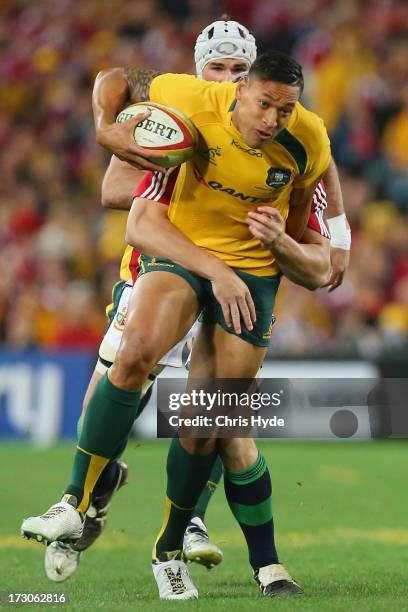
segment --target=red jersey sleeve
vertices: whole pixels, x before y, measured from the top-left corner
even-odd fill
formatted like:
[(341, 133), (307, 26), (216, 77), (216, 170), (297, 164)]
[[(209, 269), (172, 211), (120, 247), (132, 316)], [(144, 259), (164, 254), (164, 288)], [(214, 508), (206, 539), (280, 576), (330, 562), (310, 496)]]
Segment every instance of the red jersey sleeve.
[(134, 193), (134, 197), (138, 197), (169, 205), (170, 203), (179, 171), (179, 167), (174, 168), (170, 168), (162, 172), (158, 171), (152, 172), (147, 172), (137, 186)]
[(324, 212), (327, 207), (327, 197), (323, 181), (320, 181), (317, 186), (313, 195), (311, 211), (307, 225), (311, 229), (319, 233), (324, 237), (330, 239), (330, 232), (325, 217)]

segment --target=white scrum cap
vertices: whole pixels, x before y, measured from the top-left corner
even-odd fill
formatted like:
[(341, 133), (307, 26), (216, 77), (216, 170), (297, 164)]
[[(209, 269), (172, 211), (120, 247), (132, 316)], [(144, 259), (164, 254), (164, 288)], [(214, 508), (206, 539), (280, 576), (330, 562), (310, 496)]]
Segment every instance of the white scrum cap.
[(247, 61), (250, 65), (255, 61), (257, 52), (255, 40), (253, 36), (246, 27), (235, 21), (228, 20), (224, 21), (220, 20), (212, 23), (205, 28), (198, 36), (195, 47), (195, 59), (197, 76), (201, 78), (205, 66), (211, 61), (219, 59), (241, 59)]

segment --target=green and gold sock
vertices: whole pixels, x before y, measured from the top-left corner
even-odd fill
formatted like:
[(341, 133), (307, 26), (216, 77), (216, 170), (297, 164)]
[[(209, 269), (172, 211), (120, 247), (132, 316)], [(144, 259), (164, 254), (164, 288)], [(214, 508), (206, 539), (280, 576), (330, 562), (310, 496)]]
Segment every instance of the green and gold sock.
[(215, 461), (218, 455), (215, 451), (207, 455), (193, 455), (189, 453), (182, 447), (178, 438), (174, 438), (170, 446), (167, 461), (167, 491), (165, 511), (162, 527), (157, 537), (153, 551), (153, 561), (165, 561), (174, 557), (181, 552), (184, 534), (186, 528), (191, 517), (194, 512), (197, 501), (208, 479)]
[[(101, 496), (112, 490), (116, 483), (119, 469), (118, 460), (125, 450), (127, 443), (127, 438), (117, 450), (114, 458), (110, 460), (108, 464), (104, 468), (98, 479), (98, 480), (94, 487), (93, 494), (97, 496)], [(77, 439), (79, 440), (82, 430), (82, 418), (80, 418), (77, 423)]]
[(140, 397), (140, 391), (130, 391), (117, 388), (109, 381), (107, 372), (98, 382), (90, 399), (87, 411), (84, 419), (75, 457), (70, 483), (66, 489), (65, 494), (74, 495), (78, 502), (77, 510), (84, 513), (88, 508), (94, 487), (104, 469), (123, 449), (137, 413)]

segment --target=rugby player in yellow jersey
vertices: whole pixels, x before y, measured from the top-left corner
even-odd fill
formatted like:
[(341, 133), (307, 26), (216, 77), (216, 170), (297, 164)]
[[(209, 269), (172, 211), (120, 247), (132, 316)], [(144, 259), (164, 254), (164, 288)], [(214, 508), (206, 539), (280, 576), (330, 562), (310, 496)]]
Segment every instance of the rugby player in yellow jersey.
[[(256, 55), (255, 41), (245, 27), (223, 15), (222, 19), (207, 26), (197, 39), (195, 53), (197, 75), (205, 80), (222, 82), (234, 80), (248, 70)], [(125, 482), (127, 467), (125, 463), (119, 460), (110, 462), (101, 475), (94, 491), (92, 504), (88, 510), (81, 539), (74, 546), (56, 542), (46, 548), (45, 566), (47, 575), (53, 581), (67, 580), (77, 568), (81, 553), (91, 545), (100, 534), (105, 524), (110, 499), (119, 486)], [(131, 288), (131, 275), (129, 264), (134, 254), (131, 249), (127, 249), (121, 265), (121, 278), (130, 283), (119, 284), (115, 290), (116, 302), (110, 312), (110, 324), (99, 351), (99, 359), (84, 400), (82, 419), (87, 406), (87, 400), (96, 383), (112, 363), (120, 342), (123, 325), (119, 324), (120, 316), (124, 320)], [(211, 567), (220, 562), (223, 553), (209, 539), (203, 520), (208, 503), (222, 474), (222, 465), (219, 460), (214, 468), (200, 498), (186, 532), (184, 540), (184, 554), (187, 558)], [(113, 157), (102, 184), (102, 205), (113, 208), (129, 209), (135, 184), (140, 176), (139, 171)], [(307, 258), (302, 258), (297, 277), (292, 268), (289, 274), (293, 280), (311, 288), (319, 284), (319, 267), (316, 261), (316, 254), (312, 250), (311, 267)], [(313, 210), (308, 225), (311, 229), (307, 229), (302, 238), (303, 242), (312, 241), (316, 231), (327, 237), (319, 212), (325, 194), (319, 187), (314, 196)], [(182, 341), (160, 362), (159, 367), (165, 365), (180, 366)], [(325, 173), (326, 188), (332, 191), (336, 189), (337, 174), (334, 166)], [(163, 196), (159, 201), (165, 203), (172, 194), (169, 186)], [(148, 384), (152, 384), (154, 373), (149, 376)], [(225, 52), (235, 57), (224, 58)], [(148, 392), (142, 400), (147, 400)], [(139, 193), (143, 191), (140, 186)]]
[[(196, 40), (195, 55), (197, 77), (205, 80), (222, 82), (236, 80), (243, 73), (247, 73), (251, 64), (256, 59), (256, 47), (254, 38), (244, 26), (223, 16), (221, 21), (214, 22), (202, 31)], [(121, 460), (114, 460), (107, 465), (95, 486), (92, 503), (87, 512), (82, 537), (73, 545), (56, 541), (47, 547), (45, 555), (45, 568), (47, 576), (52, 580), (58, 582), (68, 579), (77, 569), (82, 553), (90, 547), (101, 533), (105, 525), (111, 499), (114, 494), (127, 480), (127, 464)], [(90, 396), (96, 384), (113, 362), (120, 342), (132, 285), (132, 267), (133, 248), (127, 248), (121, 263), (120, 277), (122, 281), (115, 286), (113, 293), (114, 301), (107, 310), (110, 323), (99, 349), (99, 357), (85, 395), (81, 417), (78, 426), (78, 436)], [(185, 542), (190, 559), (211, 568), (222, 561), (222, 553), (219, 548), (210, 542), (206, 528), (203, 522), (206, 509), (222, 475), (222, 464), (220, 459), (215, 466), (204, 489), (189, 527), (186, 531)], [(102, 183), (102, 205), (109, 208), (129, 210), (135, 189), (144, 174), (113, 156)], [(166, 366), (182, 367), (182, 351), (188, 336), (168, 352), (153, 369), (144, 386), (144, 392), (138, 415), (141, 413), (148, 400), (156, 374)], [(169, 194), (164, 193), (159, 201), (165, 201), (172, 195), (169, 188)]]
[[(329, 142), (321, 121), (297, 103), (302, 85), (301, 70), (295, 62), (279, 54), (269, 54), (258, 59), (251, 68), (248, 80), (242, 80), (238, 86), (205, 84), (181, 75), (163, 75), (154, 79), (150, 87), (150, 100), (178, 106), (195, 124), (204, 140), (192, 163), (184, 164), (168, 214), (154, 206), (138, 206), (130, 217), (128, 240), (150, 256), (141, 257), (142, 275), (139, 279), (130, 304), (130, 314), (118, 356), (109, 374), (109, 381), (116, 390), (137, 388), (143, 363), (150, 361), (162, 340), (160, 322), (167, 321), (169, 335), (180, 330), (203, 306), (206, 322), (197, 339), (191, 365), (191, 377), (245, 378), (255, 376), (264, 356), (269, 339), (272, 307), (278, 281), (274, 252), (283, 247), (283, 231), (273, 229), (275, 212), (259, 203), (271, 203), (287, 221), (287, 228), (297, 237), (302, 235), (309, 212), (309, 202), (317, 182), (330, 160)], [(218, 450), (224, 462), (227, 498), (247, 540), (251, 563), (263, 594), (270, 596), (297, 594), (302, 592), (279, 563), (275, 547), (270, 502), (270, 479), (265, 463), (252, 440), (200, 440), (176, 439), (171, 446), (168, 462), (168, 482), (165, 520), (155, 545), (153, 569), (161, 598), (184, 599), (196, 597), (197, 593), (179, 556), (181, 531), (192, 512), (196, 502), (196, 487), (209, 472)], [(159, 303), (154, 313), (154, 324), (144, 305), (145, 295)], [(133, 334), (137, 320), (147, 320), (152, 322), (148, 327), (149, 339), (140, 331)], [(209, 149), (219, 152), (214, 163), (209, 163)], [(259, 151), (260, 155), (248, 155), (248, 149)], [(251, 239), (251, 233), (262, 240)]]
[[(78, 504), (68, 530), (54, 538), (77, 537), (81, 530), (80, 513), (86, 510), (93, 485), (129, 428), (130, 410), (140, 395), (139, 389), (150, 368), (188, 329), (204, 305), (206, 324), (197, 341), (200, 352), (209, 358), (198, 363), (193, 354), (192, 373), (224, 377), (253, 377), (264, 357), (269, 338), (272, 308), (279, 280), (275, 259), (288, 246), (282, 220), (286, 218), (286, 230), (298, 239), (302, 235), (309, 213), (311, 196), (318, 180), (330, 161), (329, 143), (321, 120), (297, 104), (303, 83), (300, 67), (284, 55), (275, 53), (259, 58), (251, 69), (249, 79), (242, 80), (236, 89), (231, 85), (210, 85), (182, 75), (166, 75), (153, 79), (149, 98), (177, 106), (192, 119), (201, 133), (205, 146), (185, 169), (177, 184), (178, 190), (167, 215), (160, 206), (148, 205), (130, 216), (129, 240), (157, 257), (169, 255), (172, 261), (142, 257), (142, 275), (138, 280), (129, 305), (129, 315), (119, 353), (108, 375), (99, 382), (91, 399), (76, 459), (76, 469), (86, 473), (85, 489), (81, 489), (73, 482), (67, 489), (66, 507), (75, 500)], [(226, 468), (227, 498), (247, 539), (251, 563), (264, 595), (300, 594), (301, 590), (278, 562), (274, 543), (272, 515), (270, 509), (270, 479), (267, 469), (252, 440), (224, 440), (216, 445)], [(187, 524), (197, 500), (197, 487), (204, 485), (216, 457), (215, 440), (195, 441), (173, 440), (169, 456), (167, 513), (155, 549), (154, 571), (161, 597), (186, 599), (198, 595), (180, 558), (181, 527)], [(210, 146), (220, 147), (220, 156), (227, 162), (215, 167), (204, 158)], [(240, 495), (248, 495), (248, 485), (252, 491), (250, 503), (243, 503), (255, 521), (247, 525), (241, 511)], [(112, 422), (108, 439), (92, 422), (97, 412), (99, 421)], [(148, 237), (140, 234), (152, 221), (155, 229)], [(261, 152), (260, 156), (248, 156), (248, 147)], [(149, 81), (145, 79), (140, 90), (146, 94)], [(135, 235), (133, 222), (135, 217), (141, 222)], [(105, 144), (112, 133), (113, 128), (104, 133)], [(277, 212), (269, 206), (258, 207), (258, 203), (272, 203)]]

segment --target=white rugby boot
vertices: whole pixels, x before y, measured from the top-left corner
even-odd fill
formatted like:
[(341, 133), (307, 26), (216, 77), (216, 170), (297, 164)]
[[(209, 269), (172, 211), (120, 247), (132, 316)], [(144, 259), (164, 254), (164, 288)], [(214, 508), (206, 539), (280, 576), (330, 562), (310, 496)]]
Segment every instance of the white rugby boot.
[(216, 545), (210, 542), (206, 526), (198, 516), (192, 518), (186, 530), (183, 541), (183, 558), (191, 562), (195, 562), (211, 569), (221, 562), (223, 558), (223, 553)]
[(28, 539), (32, 538), (40, 542), (49, 543), (56, 541), (69, 542), (75, 542), (81, 537), (83, 529), (83, 517), (76, 509), (76, 498), (73, 496), (65, 496), (66, 500), (61, 501), (51, 506), (43, 515), (31, 517), (24, 520), (21, 526), (21, 534)]
[(46, 575), (51, 580), (55, 582), (62, 582), (68, 579), (76, 570), (80, 561), (82, 552), (77, 551), (69, 544), (57, 541), (47, 545), (44, 562)]
[(89, 548), (102, 533), (106, 525), (109, 508), (113, 497), (121, 487), (128, 483), (128, 466), (123, 460), (117, 460), (118, 467), (116, 480), (113, 484), (112, 488), (102, 495), (98, 496), (93, 494), (91, 503), (85, 515), (85, 519), (82, 536), (79, 540), (75, 542), (74, 549), (81, 552)]
[(169, 561), (154, 563), (152, 565), (153, 572), (157, 585), (160, 599), (165, 600), (185, 600), (198, 598), (198, 592), (191, 578), (186, 564), (180, 560), (174, 559)]
[(117, 460), (118, 470), (117, 477), (110, 490), (100, 496), (94, 495), (91, 503), (85, 515), (85, 519), (81, 538), (70, 544), (60, 542), (56, 542), (46, 547), (45, 558), (45, 571), (48, 578), (55, 582), (61, 582), (71, 577), (78, 567), (81, 557), (82, 552), (89, 548), (101, 534), (106, 526), (107, 518), (111, 500), (118, 490), (128, 482), (128, 466), (123, 460)]

